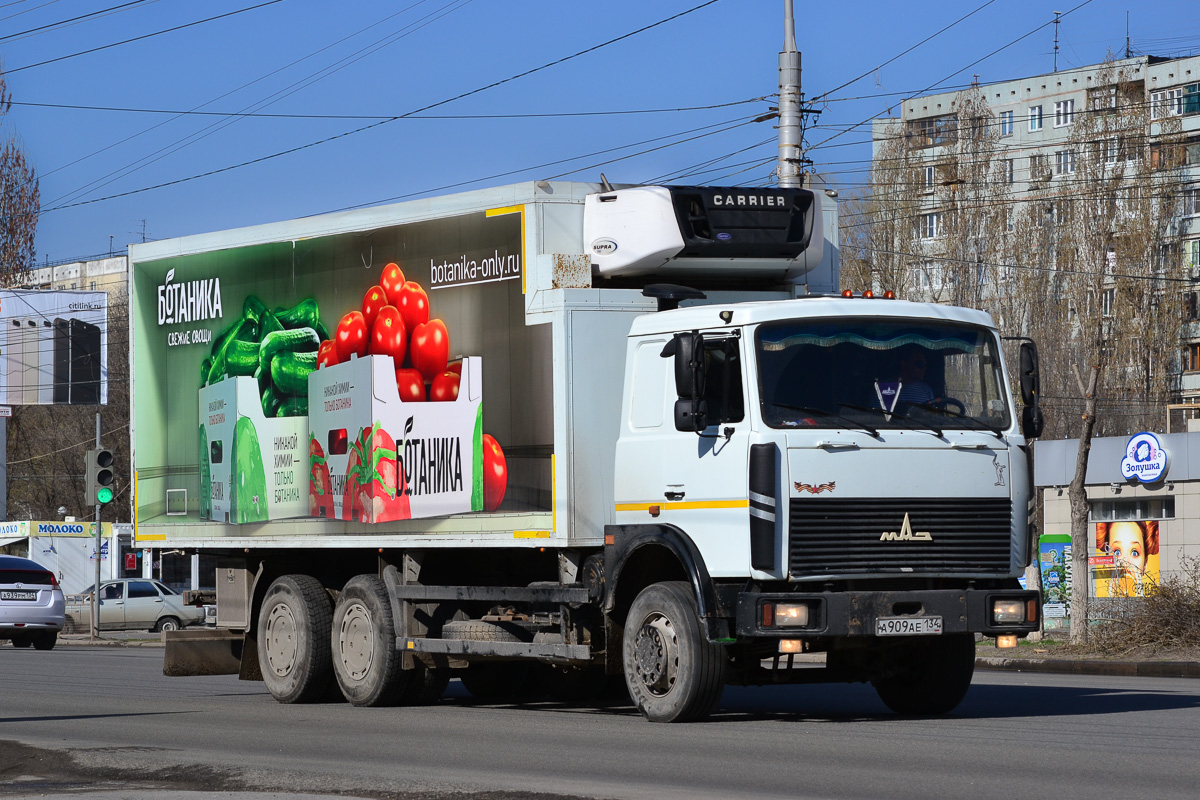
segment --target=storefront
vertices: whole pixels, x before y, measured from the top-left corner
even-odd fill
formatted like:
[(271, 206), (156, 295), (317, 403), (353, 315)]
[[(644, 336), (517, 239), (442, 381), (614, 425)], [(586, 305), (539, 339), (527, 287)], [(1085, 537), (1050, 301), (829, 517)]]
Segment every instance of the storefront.
[[(1161, 579), (1182, 569), (1184, 558), (1200, 556), (1200, 433), (1158, 434), (1144, 432), (1129, 436), (1093, 439), (1085, 479), (1089, 508), (1088, 586), (1093, 607), (1100, 608), (1116, 599), (1143, 597), (1153, 592)], [(1068, 485), (1074, 475), (1078, 440), (1038, 441), (1035, 451), (1034, 480), (1044, 502), (1039, 548), (1046, 628), (1067, 627), (1072, 573)]]

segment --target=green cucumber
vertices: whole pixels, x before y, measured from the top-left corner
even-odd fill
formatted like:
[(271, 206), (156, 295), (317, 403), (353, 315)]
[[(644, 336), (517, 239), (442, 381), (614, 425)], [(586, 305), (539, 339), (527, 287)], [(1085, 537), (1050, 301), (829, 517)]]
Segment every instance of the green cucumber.
[(296, 395), (287, 398), (280, 404), (278, 412), (279, 417), (308, 416), (308, 399), (307, 395)]
[(269, 374), (271, 370), (271, 361), (277, 354), (285, 352), (315, 352), (319, 348), (321, 340), (313, 329), (309, 328), (292, 330), (281, 330), (268, 333), (262, 341), (258, 354), (259, 368)]
[(275, 316), (285, 329), (312, 328), (322, 340), (329, 339), (328, 330), (320, 320), (319, 309), (316, 299), (309, 298), (300, 302), (289, 309), (275, 309)]
[(259, 366), (259, 345), (255, 342), (249, 342), (234, 338), (226, 350), (226, 368), (229, 375), (234, 376), (247, 376), (254, 375)]
[(274, 387), (269, 385), (261, 392), (261, 405), (264, 416), (268, 418), (272, 418), (277, 416), (280, 405), (280, 399)]
[(317, 368), (317, 354), (313, 352), (281, 352), (272, 359), (270, 368), (272, 382), (279, 393), (286, 395), (302, 395), (307, 396), (308, 388), (308, 375)]

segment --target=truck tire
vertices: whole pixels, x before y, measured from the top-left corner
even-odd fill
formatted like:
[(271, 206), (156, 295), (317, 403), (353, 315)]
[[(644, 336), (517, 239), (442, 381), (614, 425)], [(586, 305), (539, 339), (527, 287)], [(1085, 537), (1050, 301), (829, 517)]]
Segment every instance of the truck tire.
[(58, 631), (44, 631), (33, 635), (32, 642), (33, 646), (36, 650), (45, 651), (52, 650), (57, 642)]
[(315, 578), (305, 575), (285, 575), (275, 580), (268, 589), (261, 605), (257, 631), (257, 641), (260, 670), (267, 688), (277, 701), (283, 703), (305, 703), (319, 701), (326, 695), (333, 677), (330, 650), (332, 603), (327, 592)]
[(359, 575), (350, 579), (341, 592), (334, 608), (330, 639), (334, 675), (343, 695), (352, 705), (369, 707), (396, 705), (405, 689), (410, 675), (401, 669), (401, 655), (396, 648), (396, 637), (390, 600), (383, 579), (373, 575)]
[(975, 659), (975, 643), (972, 634), (951, 634), (924, 641), (916, 641), (905, 645), (897, 655), (900, 661), (895, 672), (887, 677), (874, 679), (872, 683), (882, 701), (894, 712), (901, 715), (924, 716), (946, 714), (958, 706), (969, 688), (973, 674)]
[(689, 585), (683, 582), (663, 582), (648, 586), (634, 600), (626, 620), (623, 642), (623, 663), (626, 683), (634, 705), (652, 722), (682, 722), (705, 718), (717, 706), (725, 684), (726, 656), (724, 646), (708, 642), (701, 629), (697, 607)]
[[(494, 701), (513, 699), (523, 695), (529, 672), (529, 664), (524, 662), (502, 662), (491, 661), (470, 663), (467, 668), (458, 671), (458, 675), (465, 689), (477, 700)], [(525, 631), (510, 625), (479, 620), (454, 620), (443, 624), (442, 637), (448, 639), (464, 639), (482, 641), (528, 641), (531, 637), (519, 635)]]

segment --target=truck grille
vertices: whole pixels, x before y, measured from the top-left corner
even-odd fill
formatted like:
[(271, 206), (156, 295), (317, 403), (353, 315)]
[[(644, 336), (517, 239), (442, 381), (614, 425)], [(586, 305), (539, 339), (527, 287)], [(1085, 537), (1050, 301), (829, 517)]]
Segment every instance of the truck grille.
[[(1007, 498), (894, 498), (842, 500), (790, 498), (789, 570), (791, 575), (894, 573), (900, 571), (917, 574), (940, 573), (1007, 573), (1010, 565), (1011, 501)], [(884, 540), (885, 532), (903, 536), (910, 533), (912, 538)], [(906, 513), (909, 519), (909, 531), (902, 529)]]

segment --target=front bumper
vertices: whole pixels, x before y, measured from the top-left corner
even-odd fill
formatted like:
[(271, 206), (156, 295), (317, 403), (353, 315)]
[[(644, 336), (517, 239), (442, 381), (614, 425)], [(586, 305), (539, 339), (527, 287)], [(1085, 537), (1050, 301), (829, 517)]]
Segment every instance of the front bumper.
[[(793, 639), (876, 635), (876, 620), (884, 618), (942, 617), (943, 633), (980, 633), (988, 637), (1009, 634), (1024, 635), (1040, 628), (1041, 597), (1038, 591), (989, 589), (946, 589), (911, 591), (858, 591), (803, 593), (769, 593), (743, 592), (738, 595), (736, 618), (736, 632), (739, 637)], [(781, 626), (764, 624), (763, 605), (769, 603), (805, 604), (808, 608), (808, 623), (803, 626)], [(1017, 601), (1027, 609), (1026, 621), (998, 623), (993, 620), (992, 610), (996, 600)]]

